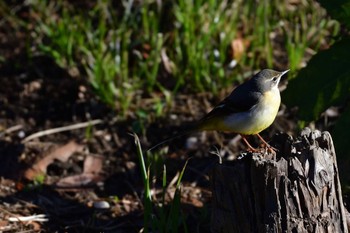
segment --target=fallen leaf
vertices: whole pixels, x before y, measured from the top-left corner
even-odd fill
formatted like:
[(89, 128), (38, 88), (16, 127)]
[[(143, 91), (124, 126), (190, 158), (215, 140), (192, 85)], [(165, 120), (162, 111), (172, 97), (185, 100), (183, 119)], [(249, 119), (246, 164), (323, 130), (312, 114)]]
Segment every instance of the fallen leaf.
[(38, 222), (32, 221), (33, 222), (29, 222), (28, 225), (32, 225), (31, 226), (34, 232), (39, 232), (41, 230), (41, 226)]
[(232, 59), (238, 61), (241, 59), (243, 55), (246, 51), (249, 46), (250, 43), (249, 40), (242, 38), (244, 37), (240, 34), (238, 34), (236, 38), (231, 42), (231, 49)]
[(101, 172), (102, 168), (103, 157), (101, 156), (88, 155), (85, 160), (84, 163), (83, 173), (89, 174), (87, 173), (97, 174)]
[(61, 179), (56, 183), (56, 187), (61, 189), (64, 188), (70, 188), (68, 189), (75, 188), (84, 188), (95, 184), (103, 180), (103, 177), (99, 175), (90, 173), (82, 173), (84, 174), (75, 175), (66, 177)]
[(70, 141), (70, 142), (64, 145), (57, 148), (40, 160), (36, 162), (33, 166), (25, 171), (24, 176), (26, 179), (31, 180), (35, 179), (38, 175), (46, 174), (46, 172), (48, 165), (49, 165), (56, 160), (63, 161), (61, 162), (65, 162), (76, 152), (80, 152), (83, 150), (84, 146), (79, 144), (74, 141)]
[(56, 187), (62, 189), (67, 188), (71, 189), (74, 188), (85, 188), (85, 187), (94, 185), (104, 179), (100, 174), (101, 174), (103, 163), (103, 156), (89, 155), (85, 158), (84, 165), (84, 169), (82, 174), (69, 176), (61, 179), (56, 183)]
[(174, 72), (176, 68), (175, 64), (174, 63), (168, 56), (166, 53), (166, 51), (164, 47), (162, 50), (161, 48), (161, 59), (163, 64), (166, 71), (170, 74), (174, 73)]
[(0, 229), (4, 227), (8, 226), (9, 222), (5, 220), (0, 220)]

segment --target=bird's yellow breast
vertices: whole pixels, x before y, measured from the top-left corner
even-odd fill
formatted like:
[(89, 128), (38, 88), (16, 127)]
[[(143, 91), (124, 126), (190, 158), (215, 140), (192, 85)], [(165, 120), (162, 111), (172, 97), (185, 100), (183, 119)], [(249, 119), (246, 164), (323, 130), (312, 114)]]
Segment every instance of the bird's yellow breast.
[(272, 113), (275, 113), (276, 116), (281, 102), (279, 90), (276, 88), (273, 89), (264, 93), (263, 96), (264, 96), (261, 102), (262, 102), (264, 108), (265, 108)]
[[(245, 134), (256, 134), (262, 131), (271, 125), (275, 119), (277, 115), (279, 109), (280, 103), (281, 102), (279, 90), (275, 88), (270, 91), (264, 93), (260, 103), (257, 104), (255, 108), (251, 110), (251, 119), (249, 122), (250, 126), (247, 125), (247, 129)], [(244, 132), (241, 133), (244, 134)]]
[(248, 111), (235, 113), (225, 117), (225, 119), (221, 120), (216, 119), (209, 127), (206, 127), (207, 130), (216, 129), (216, 130), (233, 132), (245, 135), (249, 135), (256, 134), (262, 131), (268, 127), (272, 124), (278, 112), (280, 104), (280, 94), (278, 88), (273, 88), (272, 90), (264, 93), (259, 102), (255, 105)]

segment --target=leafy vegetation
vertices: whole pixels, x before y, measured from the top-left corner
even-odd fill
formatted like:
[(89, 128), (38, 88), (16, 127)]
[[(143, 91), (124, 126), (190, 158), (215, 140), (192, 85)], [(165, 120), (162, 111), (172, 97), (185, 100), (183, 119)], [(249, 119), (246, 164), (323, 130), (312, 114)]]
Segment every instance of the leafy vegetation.
[[(285, 102), (291, 105), (297, 105), (299, 108), (299, 115), (302, 120), (310, 121), (318, 119), (321, 113), (331, 106), (335, 105), (344, 104), (349, 94), (350, 78), (350, 62), (348, 52), (350, 49), (350, 40), (346, 39), (336, 43), (328, 50), (322, 51), (313, 57), (308, 64), (308, 66), (300, 71), (295, 79), (290, 82), (287, 89), (284, 94), (284, 98)], [(298, 89), (298, 93), (294, 92)]]
[(120, 112), (125, 117), (131, 104), (141, 92), (150, 94), (160, 91), (165, 96), (167, 91), (175, 92), (181, 88), (193, 91), (208, 91), (216, 93), (221, 89), (231, 85), (232, 81), (239, 80), (251, 74), (252, 70), (266, 67), (284, 69), (288, 66), (287, 61), (278, 61), (281, 54), (277, 55), (276, 50), (280, 49), (279, 53), (286, 53), (293, 72), (301, 66), (307, 50), (318, 50), (325, 42), (326, 36), (335, 33), (338, 27), (335, 22), (324, 17), (324, 11), (310, 2), (304, 2), (297, 5), (289, 4), (282, 4), (278, 1), (210, 1), (143, 1), (136, 5), (133, 1), (122, 1), (118, 3), (108, 0), (100, 1), (87, 7), (75, 7), (73, 3), (62, 1), (57, 2), (32, 0), (30, 4), (35, 25), (33, 34), (33, 54), (42, 53), (54, 58), (60, 66), (79, 76), (87, 77), (99, 98)]
[[(327, 50), (317, 53), (310, 61), (307, 66), (298, 73), (295, 79), (291, 81), (284, 95), (284, 99), (287, 104), (291, 106), (298, 106), (300, 120), (311, 122), (318, 119), (322, 113), (332, 106), (340, 106), (344, 112), (338, 120), (334, 129), (334, 139), (340, 160), (350, 162), (348, 158), (350, 151), (346, 139), (348, 137), (350, 121), (349, 114), (350, 78), (350, 64), (349, 60), (350, 42), (350, 36), (349, 32), (350, 26), (350, 1), (336, 1), (331, 4), (327, 1), (320, 0), (320, 2), (334, 18), (338, 20), (345, 26), (341, 34), (337, 36), (337, 42)], [(298, 93), (294, 92), (298, 89)]]

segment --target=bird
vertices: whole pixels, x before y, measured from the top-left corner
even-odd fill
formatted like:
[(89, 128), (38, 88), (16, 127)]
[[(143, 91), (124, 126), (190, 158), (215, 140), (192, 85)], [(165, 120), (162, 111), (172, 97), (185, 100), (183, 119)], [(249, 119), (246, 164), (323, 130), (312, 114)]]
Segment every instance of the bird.
[(281, 77), (290, 70), (286, 70), (281, 72), (269, 69), (263, 69), (248, 80), (235, 88), (230, 94), (201, 119), (194, 123), (188, 129), (165, 140), (155, 145), (149, 149), (149, 151), (175, 138), (191, 133), (199, 131), (217, 131), (230, 132), (240, 134), (243, 140), (248, 147), (250, 151), (254, 152), (259, 151), (251, 145), (245, 137), (249, 135), (257, 135), (266, 147), (272, 150), (276, 150), (271, 146), (261, 137), (259, 133), (269, 127), (274, 121), (277, 115), (281, 101), (280, 92), (278, 87)]

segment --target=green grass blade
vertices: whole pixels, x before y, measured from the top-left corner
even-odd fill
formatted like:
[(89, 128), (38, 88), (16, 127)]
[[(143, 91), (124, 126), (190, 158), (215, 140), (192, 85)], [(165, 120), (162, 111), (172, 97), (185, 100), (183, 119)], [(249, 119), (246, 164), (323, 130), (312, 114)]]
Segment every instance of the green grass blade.
[(143, 178), (144, 190), (144, 232), (147, 233), (149, 230), (149, 226), (151, 222), (152, 216), (152, 200), (150, 188), (150, 182), (149, 169), (147, 172), (146, 167), (146, 165), (144, 159), (140, 141), (137, 135), (136, 134), (132, 134), (135, 140), (136, 150), (137, 148), (137, 154), (139, 161), (141, 172)]

